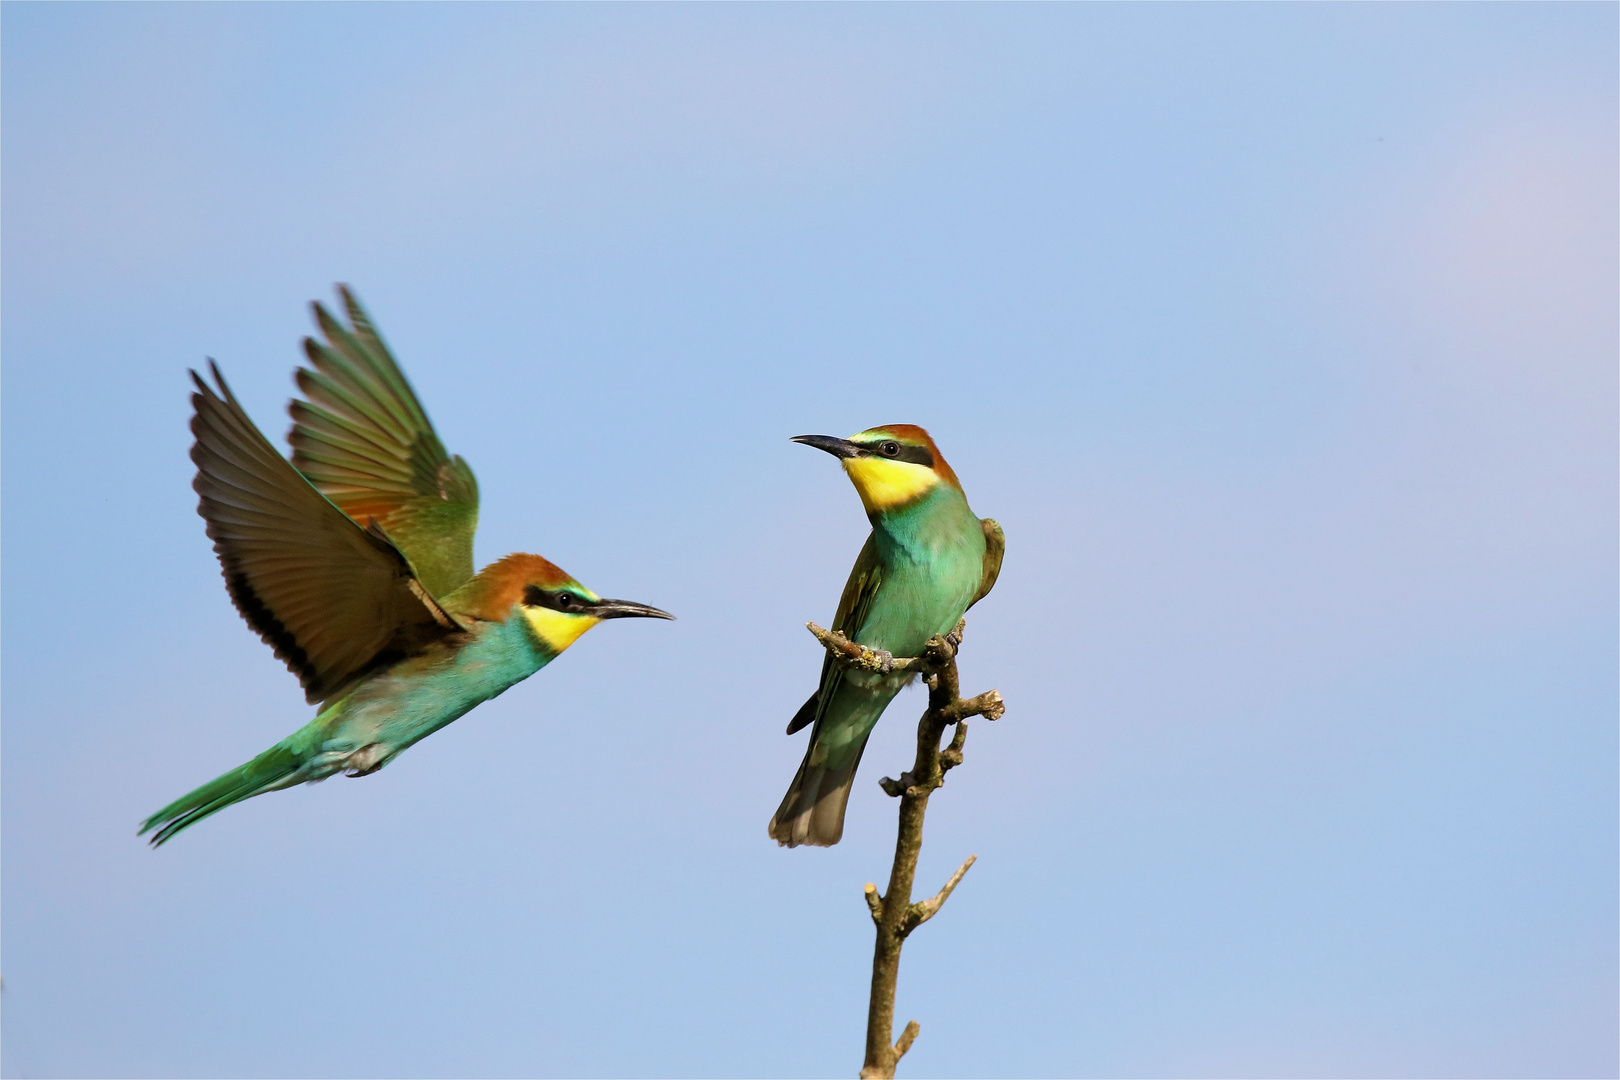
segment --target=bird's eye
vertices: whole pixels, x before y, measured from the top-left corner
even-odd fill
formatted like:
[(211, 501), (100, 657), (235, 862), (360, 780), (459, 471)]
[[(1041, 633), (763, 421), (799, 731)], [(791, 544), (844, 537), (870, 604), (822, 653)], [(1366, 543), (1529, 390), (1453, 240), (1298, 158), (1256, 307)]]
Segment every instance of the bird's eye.
[(575, 610), (579, 605), (579, 601), (577, 597), (565, 592), (559, 592), (557, 595), (557, 605), (559, 610), (567, 612)]
[(893, 458), (899, 454), (900, 450), (899, 444), (893, 441), (887, 441), (879, 445), (879, 448), (881, 453), (888, 457)]

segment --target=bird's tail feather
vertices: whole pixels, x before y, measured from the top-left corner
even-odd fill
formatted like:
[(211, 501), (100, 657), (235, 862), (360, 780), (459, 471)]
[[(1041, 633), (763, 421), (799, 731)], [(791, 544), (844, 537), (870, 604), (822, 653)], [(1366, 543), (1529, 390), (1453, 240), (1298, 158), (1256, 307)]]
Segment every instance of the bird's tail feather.
[(294, 777), (308, 760), (307, 732), (311, 729), (306, 728), (254, 758), (250, 761), (183, 796), (145, 820), (138, 835), (157, 829), (150, 842), (154, 847), (162, 845), (180, 831), (228, 806), (256, 795), (298, 782)]
[(811, 764), (818, 746), (813, 735), (806, 755), (768, 829), (769, 835), (784, 847), (836, 845), (841, 838), (846, 807), (855, 774), (864, 751), (865, 741), (843, 768), (830, 767), (824, 763)]

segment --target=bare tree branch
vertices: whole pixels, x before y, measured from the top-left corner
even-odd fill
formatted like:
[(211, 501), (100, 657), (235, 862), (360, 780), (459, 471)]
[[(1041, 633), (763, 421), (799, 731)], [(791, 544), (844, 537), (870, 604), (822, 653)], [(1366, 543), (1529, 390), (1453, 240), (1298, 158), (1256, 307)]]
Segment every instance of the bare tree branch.
[[(851, 642), (844, 634), (806, 624), (836, 663), (861, 670), (886, 673), (915, 672), (924, 677), (930, 690), (928, 707), (919, 722), (915, 765), (896, 780), (885, 776), (878, 783), (887, 794), (900, 799), (897, 843), (888, 889), (880, 896), (874, 884), (868, 883), (863, 893), (877, 928), (869, 1008), (866, 1055), (860, 1077), (893, 1079), (896, 1064), (914, 1043), (921, 1026), (914, 1020), (908, 1022), (898, 1041), (891, 1044), (901, 945), (910, 932), (936, 915), (977, 858), (971, 854), (937, 894), (915, 905), (911, 899), (928, 797), (943, 784), (945, 772), (962, 764), (968, 717), (983, 716), (992, 721), (1002, 717), (1006, 706), (995, 689), (964, 701), (960, 696), (956, 657), (965, 629), (965, 620), (948, 635), (931, 637), (919, 657), (901, 658)], [(939, 746), (946, 727), (957, 727), (948, 746)]]
[(940, 662), (927, 655), (914, 658), (896, 658), (886, 650), (875, 650), (851, 641), (841, 631), (828, 631), (812, 621), (805, 626), (824, 646), (835, 661), (846, 667), (885, 674), (911, 672), (930, 674), (938, 669)]

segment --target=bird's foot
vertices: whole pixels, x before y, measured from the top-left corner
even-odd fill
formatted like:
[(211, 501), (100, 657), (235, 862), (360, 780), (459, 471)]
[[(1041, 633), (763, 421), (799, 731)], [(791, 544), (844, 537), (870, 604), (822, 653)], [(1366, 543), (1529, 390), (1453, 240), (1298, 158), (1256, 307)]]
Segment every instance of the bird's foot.
[(895, 658), (891, 652), (885, 649), (878, 649), (874, 651), (878, 658), (879, 666), (878, 670), (883, 674), (890, 674), (893, 670), (895, 662)]
[(347, 769), (345, 776), (355, 778), (369, 775), (380, 769), (387, 761), (387, 747), (380, 743), (371, 743), (352, 753), (344, 763)]

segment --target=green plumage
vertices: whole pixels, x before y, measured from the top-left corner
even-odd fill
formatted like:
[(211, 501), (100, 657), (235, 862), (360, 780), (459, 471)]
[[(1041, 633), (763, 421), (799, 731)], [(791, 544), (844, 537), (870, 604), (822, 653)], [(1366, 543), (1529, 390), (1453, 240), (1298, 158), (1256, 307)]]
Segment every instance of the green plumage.
[(362, 307), (345, 287), (339, 291), (354, 329), (346, 329), (319, 304), (312, 306), (326, 344), (307, 337), (303, 346), (312, 368), (299, 368), (295, 378), (306, 399), (290, 402), (292, 464), (307, 480), (358, 523), (375, 519), (408, 557), (419, 581), (435, 596), (446, 595), (474, 575), (473, 542), (478, 516), (478, 484), (463, 458), (448, 455), (410, 385)]
[(246, 621), (301, 680), (309, 703), (323, 705), (312, 722), (247, 763), (175, 801), (142, 823), (155, 845), (238, 800), (343, 772), (356, 777), (376, 772), (406, 748), (541, 669), (589, 627), (606, 618), (672, 616), (644, 605), (598, 597), (542, 557), (515, 553), (473, 574), (472, 541), (477, 520), (478, 486), (464, 460), (448, 455), (405, 378), (349, 290), (339, 289), (354, 328), (345, 328), (317, 303), (314, 314), (327, 343), (304, 342), (313, 369), (299, 369), (298, 384), (309, 400), (293, 402), (293, 461), (286, 460), (253, 424), (214, 366), (212, 386), (193, 372), (195, 490), (232, 600)]
[(282, 786), (300, 770), (319, 741), (317, 724), (312, 723), (253, 759), (176, 800), (143, 822), (142, 834), (156, 827), (151, 843), (160, 845), (185, 828), (239, 801)]
[[(1004, 542), (999, 524), (975, 517), (947, 465), (948, 477), (909, 502), (868, 513), (874, 529), (856, 560), (840, 600), (832, 627), (863, 645), (901, 657), (919, 655), (930, 636), (950, 633), (967, 608), (990, 591), (999, 572)], [(890, 701), (913, 676), (855, 672), (826, 659), (817, 690), (789, 723), (789, 733), (814, 724), (805, 759), (770, 825), (769, 834), (785, 846), (836, 844), (840, 840), (849, 790), (870, 733)], [(901, 443), (928, 448), (928, 460), (944, 465), (926, 432), (909, 426), (892, 426), (861, 433), (850, 440), (830, 440), (822, 447), (838, 454), (837, 442), (856, 448)]]

